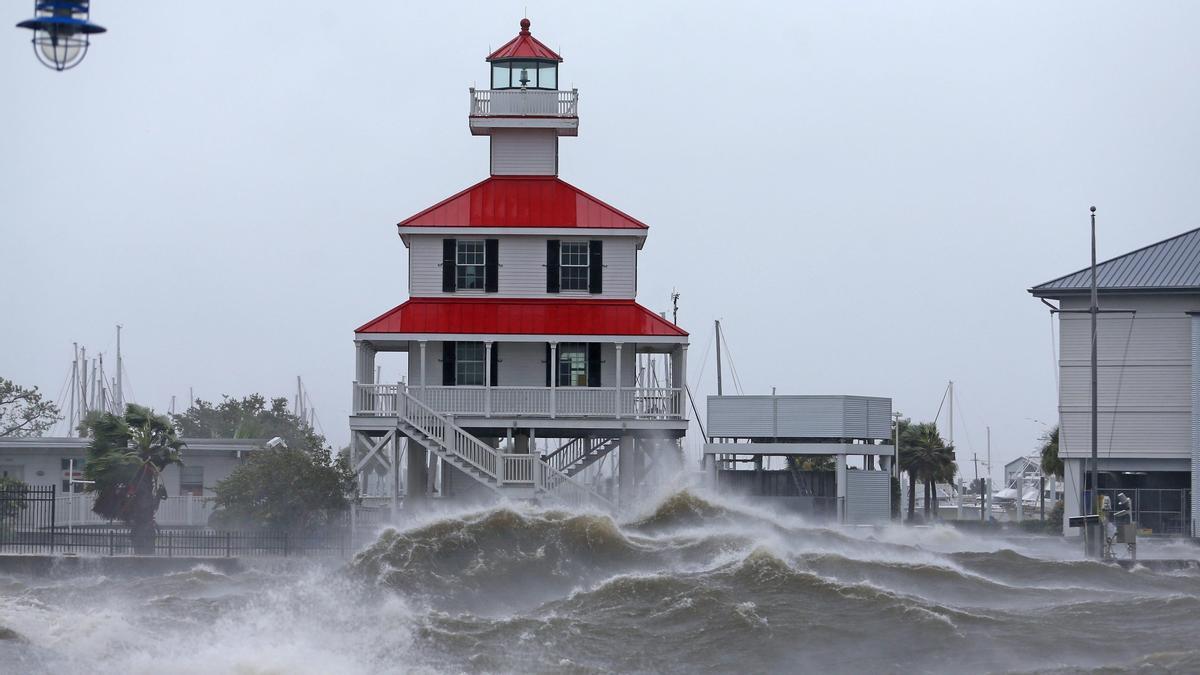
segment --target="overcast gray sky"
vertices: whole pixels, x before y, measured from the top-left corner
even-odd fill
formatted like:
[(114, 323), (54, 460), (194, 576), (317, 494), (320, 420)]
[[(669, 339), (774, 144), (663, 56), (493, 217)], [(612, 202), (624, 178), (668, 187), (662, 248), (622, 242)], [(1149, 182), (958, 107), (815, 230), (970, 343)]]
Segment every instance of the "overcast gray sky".
[(121, 322), (132, 391), (140, 402), (165, 410), (172, 395), (290, 394), (302, 374), (327, 437), (345, 444), (355, 327), (406, 299), (405, 256), (393, 223), (487, 176), (487, 142), (467, 132), (467, 86), (488, 81), (483, 56), (515, 35), (526, 5), (535, 35), (565, 55), (561, 83), (581, 90), (581, 135), (562, 141), (561, 177), (652, 225), (639, 270), (640, 302), (666, 310), (672, 286), (682, 292), (680, 322), (693, 333), (690, 377), (698, 396), (714, 391), (712, 354), (700, 373), (713, 318), (721, 318), (745, 392), (885, 394), (915, 420), (934, 417), (947, 379), (957, 382), (959, 462), (985, 449), (985, 425), (992, 425), (994, 464), (1032, 450), (1045, 422), (1056, 421), (1049, 315), (1024, 289), (1087, 264), (1087, 206), (1099, 206), (1102, 258), (1193, 228), (1200, 145), (1200, 5), (1193, 3), (1040, 2), (654, 3), (149, 2), (94, 0), (93, 20), (107, 27), (80, 68), (59, 75), (36, 63), (26, 32), (10, 27), (31, 13), (31, 2), (6, 2), (0, 9), (0, 262), (5, 284), (0, 300), (0, 374), (57, 395), (69, 373), (72, 341), (112, 354), (115, 324)]

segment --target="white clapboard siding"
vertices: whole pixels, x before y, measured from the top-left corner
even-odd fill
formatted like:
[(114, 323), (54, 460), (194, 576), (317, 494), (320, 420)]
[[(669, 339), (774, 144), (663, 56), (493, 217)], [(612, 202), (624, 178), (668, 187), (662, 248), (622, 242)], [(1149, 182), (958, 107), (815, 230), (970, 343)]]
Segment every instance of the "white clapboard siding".
[[(485, 294), (489, 297), (531, 298), (548, 297), (583, 297), (633, 299), (636, 295), (636, 240), (632, 237), (594, 237), (604, 242), (603, 293), (591, 294), (586, 291), (564, 292), (557, 294), (546, 294), (546, 236), (499, 236), (499, 276), (498, 293)], [(410, 296), (417, 297), (484, 295), (481, 291), (470, 291), (447, 294), (442, 292), (442, 235), (411, 235), (410, 240)], [(565, 236), (558, 238), (564, 241), (587, 238)]]
[[(1183, 365), (1190, 364), (1190, 318), (1183, 312), (1168, 314), (1153, 314), (1139, 311), (1137, 315), (1121, 314), (1107, 314), (1100, 317), (1097, 324), (1098, 344), (1098, 358), (1101, 363), (1127, 363), (1146, 364), (1158, 362), (1170, 362)], [(1063, 314), (1061, 322), (1061, 358), (1063, 362), (1088, 364), (1090, 360), (1090, 316), (1078, 314)]]
[(491, 135), (491, 174), (496, 175), (557, 175), (557, 129), (493, 129)]
[[(522, 342), (518, 343), (498, 343), (498, 386), (545, 386), (546, 360), (545, 342)], [(442, 386), (442, 342), (429, 341), (426, 348), (426, 384), (432, 386)], [(621, 387), (634, 387), (636, 374), (635, 343), (624, 343), (622, 349), (622, 367)], [(601, 385), (608, 387), (615, 386), (615, 344), (604, 343), (601, 350), (602, 364)], [(407, 381), (413, 386), (419, 386), (421, 377), (419, 351), (414, 351)]]

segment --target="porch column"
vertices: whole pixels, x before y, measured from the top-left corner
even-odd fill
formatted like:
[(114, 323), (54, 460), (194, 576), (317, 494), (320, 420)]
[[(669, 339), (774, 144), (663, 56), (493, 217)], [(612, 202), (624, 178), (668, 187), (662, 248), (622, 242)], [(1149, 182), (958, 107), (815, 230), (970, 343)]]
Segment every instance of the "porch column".
[(405, 509), (419, 506), (426, 496), (427, 476), (427, 467), (426, 448), (419, 443), (409, 441), (407, 445), (407, 469), (405, 493)]
[(1078, 537), (1082, 535), (1081, 528), (1067, 528), (1067, 519), (1073, 516), (1083, 515), (1082, 510), (1082, 495), (1085, 473), (1084, 469), (1085, 459), (1068, 458), (1063, 460), (1064, 470), (1064, 520), (1062, 524), (1064, 535), (1070, 537)]
[(558, 363), (557, 354), (557, 342), (550, 342), (550, 363), (548, 364), (550, 375), (550, 415), (551, 419), (556, 418), (556, 387)]
[(836, 481), (837, 503), (837, 515), (839, 523), (844, 523), (846, 514), (846, 500), (848, 488), (847, 465), (847, 459), (845, 454), (838, 454), (836, 457)]
[(618, 452), (618, 477), (619, 503), (622, 508), (630, 506), (634, 500), (637, 461), (634, 436), (626, 435), (620, 438)]
[(423, 401), (428, 399), (425, 395), (426, 379), (426, 353), (427, 341), (421, 340), (419, 342), (420, 362), (419, 367), (420, 375), (420, 379), (419, 383), (421, 392), (421, 397)]
[(680, 391), (671, 395), (678, 406), (678, 410), (673, 412), (679, 415), (683, 419), (688, 419), (685, 387), (687, 383), (687, 344), (680, 344), (672, 354), (672, 386)]
[(375, 370), (375, 356), (377, 351), (369, 341), (355, 340), (356, 360), (356, 381), (362, 384), (370, 384), (374, 383)]
[(623, 402), (623, 394), (621, 390), (622, 350), (623, 344), (619, 342), (615, 344), (615, 376), (614, 380), (616, 389), (616, 419), (622, 418)]
[(491, 417), (491, 369), (492, 341), (485, 341), (485, 353), (484, 370), (485, 380), (484, 384), (485, 388), (485, 417)]

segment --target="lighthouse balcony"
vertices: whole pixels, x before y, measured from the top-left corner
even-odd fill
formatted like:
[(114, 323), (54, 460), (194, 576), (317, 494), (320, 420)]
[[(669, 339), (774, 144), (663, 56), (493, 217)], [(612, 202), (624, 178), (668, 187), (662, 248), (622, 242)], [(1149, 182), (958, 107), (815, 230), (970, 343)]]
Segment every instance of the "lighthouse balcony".
[(578, 91), (574, 89), (568, 91), (528, 89), (502, 89), (482, 90), (470, 88), (470, 126), (473, 135), (489, 135), (494, 128), (552, 128), (558, 130), (559, 135), (575, 136), (578, 129)]

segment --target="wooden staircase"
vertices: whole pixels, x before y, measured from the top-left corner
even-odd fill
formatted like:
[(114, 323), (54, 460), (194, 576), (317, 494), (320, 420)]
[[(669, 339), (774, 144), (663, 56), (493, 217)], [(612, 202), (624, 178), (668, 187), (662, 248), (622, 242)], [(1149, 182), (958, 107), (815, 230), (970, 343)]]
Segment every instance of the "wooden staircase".
[[(587, 486), (575, 480), (567, 473), (529, 453), (502, 453), (491, 447), (400, 388), (397, 398), (397, 422), (399, 430), (460, 471), (499, 494), (514, 499), (549, 497), (567, 506), (579, 508), (596, 508), (609, 511), (616, 510), (613, 503)], [(588, 460), (593, 451), (579, 455), (571, 466), (587, 460), (589, 464), (598, 457)]]

